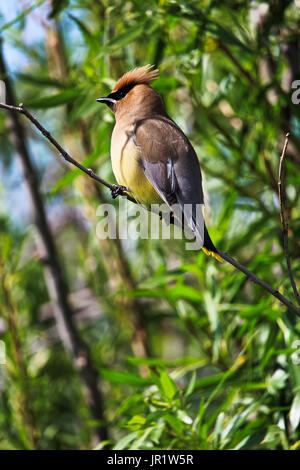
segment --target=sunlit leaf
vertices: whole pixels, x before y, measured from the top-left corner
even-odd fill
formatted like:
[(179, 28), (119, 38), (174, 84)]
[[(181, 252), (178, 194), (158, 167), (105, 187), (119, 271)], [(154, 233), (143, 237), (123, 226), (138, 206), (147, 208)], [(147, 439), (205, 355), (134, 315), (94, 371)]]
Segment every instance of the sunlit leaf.
[(298, 427), (300, 420), (300, 394), (298, 391), (295, 396), (293, 400), (292, 405), (290, 411), (289, 417), (292, 429), (293, 430), (294, 430)]
[(175, 383), (171, 378), (165, 369), (164, 369), (160, 371), (160, 383), (164, 394), (168, 399), (172, 400), (175, 395), (177, 392), (177, 388)]

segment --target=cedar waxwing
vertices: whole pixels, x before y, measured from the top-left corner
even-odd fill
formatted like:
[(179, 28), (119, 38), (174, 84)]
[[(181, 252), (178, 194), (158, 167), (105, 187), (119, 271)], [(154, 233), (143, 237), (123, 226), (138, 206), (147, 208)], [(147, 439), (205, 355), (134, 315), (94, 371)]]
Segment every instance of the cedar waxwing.
[[(158, 77), (158, 70), (151, 70), (153, 66), (147, 65), (128, 72), (118, 80), (112, 92), (106, 97), (99, 98), (97, 101), (107, 104), (114, 114), (116, 121), (111, 140), (111, 156), (113, 172), (119, 185), (125, 186), (136, 201), (150, 209), (152, 204), (160, 204), (165, 203), (169, 209), (169, 213), (174, 214), (172, 208), (175, 204), (182, 208), (183, 216), (181, 220), (185, 219), (189, 227), (200, 241), (200, 246), (206, 254), (214, 256), (217, 260), (222, 261), (218, 251), (211, 240), (203, 220), (202, 211), (203, 200), (202, 179), (199, 161), (191, 144), (183, 132), (167, 114), (162, 100), (158, 92), (149, 85)], [(195, 208), (201, 206), (202, 231), (200, 230)], [(188, 212), (184, 207), (193, 207)]]

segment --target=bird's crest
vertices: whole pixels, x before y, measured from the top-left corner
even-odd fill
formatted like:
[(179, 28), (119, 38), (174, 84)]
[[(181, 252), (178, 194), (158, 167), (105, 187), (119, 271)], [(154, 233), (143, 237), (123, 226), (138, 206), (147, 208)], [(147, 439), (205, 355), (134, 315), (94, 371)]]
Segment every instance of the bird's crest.
[(151, 70), (154, 66), (149, 64), (142, 67), (136, 68), (126, 73), (119, 79), (114, 88), (113, 92), (117, 91), (124, 87), (129, 86), (133, 86), (139, 84), (145, 84), (150, 85), (152, 81), (158, 78), (159, 73), (158, 69)]

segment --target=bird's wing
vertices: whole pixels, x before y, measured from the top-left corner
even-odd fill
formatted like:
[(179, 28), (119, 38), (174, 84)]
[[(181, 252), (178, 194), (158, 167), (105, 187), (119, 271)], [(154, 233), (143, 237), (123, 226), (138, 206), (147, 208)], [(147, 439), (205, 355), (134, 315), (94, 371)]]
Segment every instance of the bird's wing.
[(183, 218), (178, 211), (178, 205), (183, 212), (188, 225), (194, 233), (198, 241), (202, 247), (204, 226), (202, 211), (203, 200), (202, 179), (199, 162), (194, 150), (187, 138), (174, 122), (170, 119), (166, 117), (155, 116), (155, 118), (144, 119), (137, 122), (135, 129), (135, 141), (140, 150), (141, 158), (141, 164), (146, 176), (159, 194), (173, 212), (176, 205), (176, 209), (175, 216)]

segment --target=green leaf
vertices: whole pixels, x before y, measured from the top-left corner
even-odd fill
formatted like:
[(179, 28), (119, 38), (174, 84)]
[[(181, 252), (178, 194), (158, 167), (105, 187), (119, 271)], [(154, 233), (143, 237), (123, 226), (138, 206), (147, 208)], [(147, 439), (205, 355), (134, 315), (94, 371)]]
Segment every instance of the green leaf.
[(192, 374), (192, 376), (188, 386), (185, 394), (185, 398), (186, 398), (193, 393), (195, 387), (196, 379), (196, 373), (195, 370)]
[(145, 20), (144, 22), (142, 21), (137, 27), (137, 23), (131, 27), (126, 28), (126, 31), (118, 35), (111, 39), (105, 47), (119, 47), (117, 48), (123, 47), (128, 44), (132, 42), (138, 38), (143, 34), (145, 33)]
[(248, 53), (252, 53), (251, 49), (243, 43), (235, 36), (232, 33), (225, 29), (219, 24), (215, 22), (210, 21), (206, 26), (206, 30), (210, 32), (212, 35), (226, 44), (237, 46), (243, 50), (243, 51)]
[(206, 362), (193, 357), (184, 357), (172, 360), (159, 359), (153, 358), (144, 358), (128, 357), (127, 360), (129, 362), (136, 365), (145, 364), (151, 366), (171, 367), (182, 366), (186, 365), (187, 366), (202, 366)]
[(226, 373), (220, 373), (218, 374), (217, 374), (202, 378), (197, 380), (195, 384), (195, 389), (209, 387), (216, 384), (222, 380), (225, 374)]
[(18, 79), (23, 81), (23, 82), (41, 86), (59, 88), (65, 89), (66, 88), (66, 84), (50, 77), (46, 75), (36, 74), (31, 74), (19, 72), (17, 76)]
[(103, 378), (111, 382), (120, 384), (124, 384), (134, 386), (147, 386), (151, 384), (152, 382), (150, 379), (141, 377), (140, 376), (129, 373), (123, 372), (104, 369), (100, 369), (101, 374)]
[(141, 436), (130, 448), (130, 449), (135, 450), (135, 449), (139, 449), (144, 442), (151, 433), (153, 431), (154, 427), (152, 426), (150, 427), (148, 427)]
[(99, 41), (96, 38), (89, 30), (85, 24), (79, 19), (73, 15), (69, 13), (68, 15), (71, 20), (74, 21), (80, 30), (84, 39), (86, 42), (91, 48), (93, 50), (97, 51), (98, 48), (99, 50), (100, 45)]
[(0, 237), (0, 248), (1, 258), (3, 261), (7, 261), (11, 256), (12, 248), (12, 239), (10, 235), (6, 233), (2, 233)]
[(47, 0), (40, 0), (35, 4), (25, 9), (23, 9), (22, 13), (19, 14), (16, 18), (11, 21), (0, 27), (0, 33), (9, 28), (18, 22), (22, 20), (30, 13), (35, 9), (42, 5)]
[(151, 435), (152, 440), (158, 447), (159, 445), (160, 439), (163, 432), (165, 428), (166, 424), (161, 418), (157, 423), (155, 427), (154, 426), (153, 431)]
[(101, 442), (92, 450), (102, 450), (103, 448), (112, 444), (112, 442), (108, 440), (105, 440)]
[(144, 426), (146, 422), (146, 418), (140, 415), (134, 415), (125, 426), (132, 430), (138, 430), (144, 427)]
[(173, 77), (167, 77), (163, 78), (160, 78), (154, 82), (153, 87), (155, 89), (161, 94), (168, 93), (177, 89), (181, 86), (181, 82), (177, 79)]
[(218, 414), (218, 415), (215, 426), (214, 433), (213, 448), (218, 450), (221, 437), (223, 427), (224, 417), (225, 419), (225, 414), (226, 413), (222, 412)]
[(182, 433), (184, 429), (184, 425), (183, 425), (182, 421), (175, 416), (171, 414), (165, 414), (163, 418), (166, 421), (176, 434), (177, 435)]
[[(79, 176), (84, 174), (80, 169), (76, 168), (69, 171), (60, 179), (56, 183), (49, 194), (50, 198), (56, 194), (64, 188), (69, 185)], [(108, 138), (107, 136), (101, 140), (101, 145), (97, 146), (92, 154), (82, 161), (82, 165), (88, 168), (92, 166), (94, 162), (98, 160), (105, 145), (107, 145)]]
[(160, 373), (160, 382), (162, 389), (163, 392), (167, 399), (172, 400), (175, 395), (177, 392), (177, 387), (174, 381), (171, 379), (166, 370), (161, 370)]
[(55, 185), (52, 189), (50, 193), (50, 197), (53, 196), (59, 192), (65, 187), (70, 185), (78, 176), (85, 174), (79, 169), (77, 168), (75, 169), (67, 172), (61, 179), (57, 181)]
[(291, 423), (291, 427), (293, 431), (296, 430), (299, 424), (300, 420), (300, 392), (297, 392), (293, 400), (289, 415), (290, 423)]
[(26, 106), (33, 108), (50, 108), (66, 104), (72, 101), (80, 96), (80, 92), (76, 89), (68, 89), (56, 94), (40, 98), (30, 100), (26, 102)]
[(253, 449), (253, 448), (258, 446), (264, 439), (268, 430), (264, 429), (262, 430), (257, 431), (243, 439), (240, 443), (235, 446), (233, 450), (244, 450)]
[(138, 437), (138, 431), (135, 431), (125, 436), (121, 439), (118, 442), (113, 448), (113, 450), (122, 450), (126, 449), (131, 442)]
[(174, 301), (175, 301), (181, 298), (196, 302), (199, 302), (203, 297), (202, 293), (198, 290), (191, 286), (183, 285), (179, 285), (168, 290), (168, 296)]
[(108, 53), (112, 50), (119, 49), (131, 43), (136, 40), (141, 36), (144, 35), (147, 30), (146, 25), (146, 21), (140, 21), (138, 25), (136, 24), (132, 26), (127, 28), (126, 31), (114, 37), (107, 43), (101, 48), (101, 51), (98, 57), (100, 57), (104, 54)]
[(250, 414), (254, 412), (258, 407), (260, 405), (260, 401), (258, 401), (253, 403), (247, 408), (241, 412), (236, 414), (229, 422), (226, 426), (222, 433), (222, 440), (226, 439), (226, 438), (230, 437), (231, 434), (242, 426), (245, 422)]

